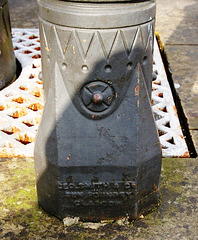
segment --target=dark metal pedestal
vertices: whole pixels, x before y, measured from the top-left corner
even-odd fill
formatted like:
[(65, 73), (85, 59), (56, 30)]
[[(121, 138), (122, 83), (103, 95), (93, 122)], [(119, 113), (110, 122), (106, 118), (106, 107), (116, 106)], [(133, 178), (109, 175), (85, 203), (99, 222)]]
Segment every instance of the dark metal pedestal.
[(11, 82), (11, 81), (15, 79), (16, 75), (16, 60), (14, 54), (11, 37), (11, 33), (10, 22), (8, 5), (7, 0), (1, 0), (0, 5), (0, 89), (1, 89)]
[(35, 165), (37, 181), (38, 201), (43, 208), (60, 218), (78, 216), (84, 219), (95, 219), (117, 218), (125, 216), (135, 218), (153, 208), (158, 202), (159, 192), (158, 192), (161, 164), (161, 152), (157, 132), (152, 114), (150, 101), (152, 73), (152, 59), (155, 6), (154, 1), (147, 1), (136, 3), (114, 3), (110, 4), (82, 3), (51, 0), (39, 0), (41, 46), (42, 56), (42, 73), (46, 104), (35, 147)]

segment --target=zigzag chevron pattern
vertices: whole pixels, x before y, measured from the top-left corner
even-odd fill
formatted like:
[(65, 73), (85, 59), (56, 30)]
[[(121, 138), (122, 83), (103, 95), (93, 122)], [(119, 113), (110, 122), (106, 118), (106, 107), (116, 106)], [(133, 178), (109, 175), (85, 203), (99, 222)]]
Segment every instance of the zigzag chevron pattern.
[(67, 51), (68, 47), (72, 47), (77, 46), (80, 53), (81, 53), (82, 59), (86, 59), (89, 54), (90, 56), (92, 51), (99, 51), (96, 47), (100, 46), (103, 53), (103, 58), (109, 59), (114, 53), (115, 47), (117, 42), (119, 42), (121, 51), (125, 51), (128, 56), (130, 56), (135, 48), (140, 48), (145, 50), (150, 46), (152, 50), (153, 39), (152, 41), (153, 27), (153, 22), (151, 22), (140, 26), (124, 28), (120, 29), (100, 30), (74, 30), (69, 28), (47, 24), (42, 24), (41, 28), (44, 36), (46, 48), (49, 49), (49, 54), (52, 47), (53, 41), (53, 37), (56, 36), (56, 42), (59, 48), (64, 60), (68, 52)]

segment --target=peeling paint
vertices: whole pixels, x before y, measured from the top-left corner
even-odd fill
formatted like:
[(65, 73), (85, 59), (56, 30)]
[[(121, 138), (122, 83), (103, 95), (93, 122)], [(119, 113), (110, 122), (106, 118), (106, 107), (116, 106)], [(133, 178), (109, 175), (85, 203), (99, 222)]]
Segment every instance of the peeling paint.
[(139, 93), (139, 85), (137, 85), (135, 89), (135, 95), (136, 97)]

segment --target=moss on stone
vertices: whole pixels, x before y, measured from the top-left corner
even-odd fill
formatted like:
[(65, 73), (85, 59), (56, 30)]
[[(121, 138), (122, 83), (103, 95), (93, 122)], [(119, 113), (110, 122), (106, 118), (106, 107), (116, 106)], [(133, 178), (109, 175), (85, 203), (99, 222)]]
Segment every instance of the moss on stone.
[(181, 182), (185, 179), (184, 178), (183, 171), (185, 167), (183, 161), (180, 159), (174, 159), (168, 158), (170, 159), (165, 159), (163, 160), (162, 169), (162, 174), (161, 187), (165, 187), (166, 189), (168, 186), (169, 191), (174, 191), (178, 193), (181, 193), (182, 191), (182, 187), (180, 183)]
[[(13, 231), (15, 236), (18, 239), (26, 239), (36, 235), (40, 232), (43, 233), (51, 229), (53, 234), (55, 228), (63, 230), (63, 224), (56, 217), (50, 216), (41, 209), (38, 205), (37, 200), (36, 187), (36, 183), (34, 173), (34, 164), (33, 159), (7, 159), (6, 162), (1, 161), (0, 165), (7, 165), (3, 172), (4, 178), (1, 189), (0, 210), (1, 211), (0, 224), (4, 224), (8, 222), (13, 224), (10, 224), (10, 229), (4, 229), (2, 233), (0, 233), (0, 239), (2, 234), (6, 235), (8, 231)], [(17, 229), (21, 229), (21, 231), (17, 231)]]
[(161, 205), (161, 207), (157, 209), (153, 209), (157, 211), (153, 211), (148, 215), (144, 218), (151, 227), (154, 222), (157, 226), (164, 224), (164, 220), (165, 221), (171, 217), (171, 214), (173, 214), (179, 210), (177, 209), (181, 206), (180, 205), (174, 203), (180, 203), (186, 200), (185, 192), (183, 188), (182, 183), (185, 182), (185, 178), (184, 174), (186, 167), (186, 159), (172, 158), (164, 158), (162, 162), (162, 170), (161, 177), (160, 192), (161, 196), (159, 200)]

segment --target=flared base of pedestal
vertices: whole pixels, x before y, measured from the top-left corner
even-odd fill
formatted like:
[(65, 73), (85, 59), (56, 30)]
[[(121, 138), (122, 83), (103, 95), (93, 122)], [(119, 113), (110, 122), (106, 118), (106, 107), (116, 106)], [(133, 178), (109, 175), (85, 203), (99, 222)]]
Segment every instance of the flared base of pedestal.
[[(78, 206), (74, 208), (66, 208), (63, 210), (58, 211), (54, 211), (54, 209), (42, 202), (38, 202), (40, 207), (41, 207), (46, 211), (51, 214), (62, 220), (63, 219), (68, 217), (73, 218), (77, 217), (82, 221), (91, 221), (98, 222), (104, 220), (116, 220), (128, 217), (127, 218), (130, 220), (134, 220), (139, 218), (139, 217), (143, 215), (144, 216), (150, 212), (155, 208), (159, 206), (159, 194), (157, 194), (153, 193), (141, 200), (140, 200), (138, 204), (137, 203), (129, 202), (121, 202), (116, 205), (114, 205), (110, 207), (107, 206), (108, 201), (104, 200), (100, 205), (93, 206), (94, 203), (95, 205), (95, 201), (89, 201), (82, 206)], [(141, 209), (141, 210), (137, 212), (136, 206), (138, 205)]]
[[(159, 185), (160, 167), (161, 161), (160, 156), (156, 156), (155, 158), (142, 165), (140, 169), (134, 166), (128, 166), (124, 167), (120, 166), (102, 166), (83, 167), (59, 168), (49, 164), (48, 167), (44, 173), (37, 181), (37, 185), (38, 201), (40, 206), (53, 215), (61, 219), (68, 217), (78, 217), (83, 220), (88, 221), (98, 221), (106, 219), (117, 219), (125, 217), (132, 219), (136, 219), (141, 215), (146, 213), (158, 205), (159, 197)], [(143, 175), (141, 169), (148, 169), (150, 167)]]

